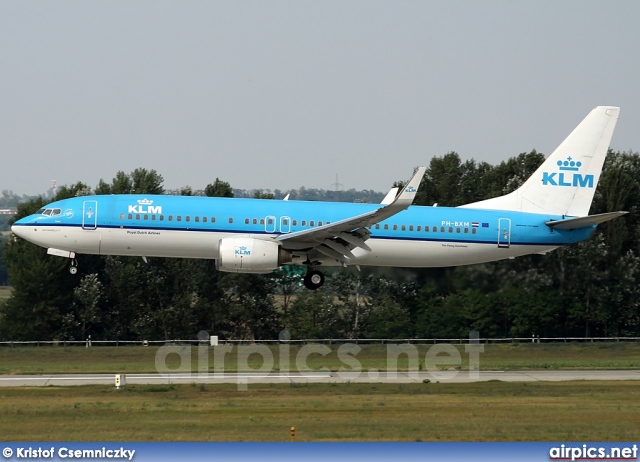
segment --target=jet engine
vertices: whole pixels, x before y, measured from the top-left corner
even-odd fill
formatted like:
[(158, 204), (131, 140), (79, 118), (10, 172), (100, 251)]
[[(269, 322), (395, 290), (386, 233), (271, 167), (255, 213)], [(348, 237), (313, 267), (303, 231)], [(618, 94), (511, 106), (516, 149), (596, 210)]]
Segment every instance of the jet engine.
[(269, 273), (284, 264), (292, 262), (292, 254), (288, 251), (282, 249), (278, 243), (272, 241), (243, 237), (236, 238), (224, 238), (219, 241), (219, 257), (216, 261), (216, 269), (226, 272), (247, 273)]

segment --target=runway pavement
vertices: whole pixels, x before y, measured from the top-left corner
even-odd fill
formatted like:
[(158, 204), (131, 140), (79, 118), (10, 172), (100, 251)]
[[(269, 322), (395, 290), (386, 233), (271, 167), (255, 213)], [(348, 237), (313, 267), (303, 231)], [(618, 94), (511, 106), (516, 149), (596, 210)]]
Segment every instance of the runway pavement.
[[(619, 380), (640, 380), (640, 370), (544, 370), (538, 371), (443, 371), (437, 373), (421, 372), (380, 372), (376, 371), (348, 372), (324, 372), (224, 373), (125, 374), (126, 384), (145, 384), (149, 385), (174, 384), (207, 384), (226, 383), (237, 384), (242, 386), (261, 383), (417, 383), (426, 381), (448, 383), (464, 383), (488, 381), (519, 382), (554, 381)], [(116, 373), (112, 374), (63, 374), (23, 375), (0, 375), (0, 387), (8, 387), (76, 386), (81, 385), (115, 385)]]

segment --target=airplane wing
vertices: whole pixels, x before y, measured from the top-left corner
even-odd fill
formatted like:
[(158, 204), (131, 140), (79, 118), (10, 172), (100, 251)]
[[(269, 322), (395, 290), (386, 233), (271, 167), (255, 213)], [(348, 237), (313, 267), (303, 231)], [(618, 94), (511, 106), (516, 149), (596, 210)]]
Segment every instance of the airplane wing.
[(385, 205), (383, 200), (382, 207), (376, 210), (321, 226), (290, 233), (280, 235), (274, 240), (282, 242), (282, 246), (287, 249), (304, 250), (308, 251), (313, 249), (325, 256), (336, 259), (344, 264), (348, 263), (354, 257), (350, 250), (357, 246), (367, 251), (372, 251), (365, 242), (371, 234), (366, 228), (382, 221), (406, 209), (412, 204), (427, 167), (419, 167), (411, 179), (393, 201)]

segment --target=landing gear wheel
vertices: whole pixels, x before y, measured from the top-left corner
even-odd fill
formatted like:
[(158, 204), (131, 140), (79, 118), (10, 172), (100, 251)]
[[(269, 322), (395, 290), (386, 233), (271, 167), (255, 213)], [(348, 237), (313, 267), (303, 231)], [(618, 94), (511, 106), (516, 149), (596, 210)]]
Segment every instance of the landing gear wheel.
[(306, 288), (311, 290), (315, 290), (321, 287), (324, 283), (325, 278), (322, 272), (315, 270), (307, 272), (304, 278), (304, 284)]
[(77, 274), (78, 268), (75, 266), (71, 266), (69, 269), (70, 274), (74, 275)]

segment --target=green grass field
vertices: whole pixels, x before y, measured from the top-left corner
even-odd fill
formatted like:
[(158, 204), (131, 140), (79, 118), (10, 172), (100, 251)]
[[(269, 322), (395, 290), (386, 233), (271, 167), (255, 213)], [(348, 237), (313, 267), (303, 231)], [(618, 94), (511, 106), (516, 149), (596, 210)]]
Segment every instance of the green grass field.
[[(128, 386), (121, 391), (109, 386), (40, 387), (0, 388), (0, 440), (14, 441), (288, 441), (290, 427), (295, 426), (298, 441), (635, 441), (640, 405), (640, 382), (554, 382), (512, 383), (495, 381), (465, 384), (427, 383), (397, 384), (252, 384), (243, 392), (235, 384)], [(165, 367), (177, 369), (181, 354), (189, 371), (200, 371), (199, 357), (208, 371), (219, 371), (222, 348), (131, 346), (83, 348), (47, 345), (38, 347), (0, 347), (0, 374), (83, 373), (129, 373), (156, 372), (156, 358)], [(567, 369), (640, 369), (640, 343), (610, 343), (579, 343), (484, 345), (486, 351), (480, 354), (481, 370)], [(223, 357), (225, 371), (255, 370), (263, 365), (262, 356), (273, 356), (273, 370), (279, 370), (281, 352), (289, 361), (289, 370), (296, 370), (296, 356), (316, 350), (306, 359), (307, 368), (337, 370), (347, 367), (337, 345), (320, 347), (276, 346), (235, 347)], [(349, 355), (364, 369), (386, 370), (390, 345), (358, 345)], [(410, 363), (405, 355), (399, 355), (398, 369), (423, 368), (425, 356), (431, 345), (417, 345), (412, 350), (418, 360)], [(468, 368), (468, 357), (463, 345), (455, 345), (462, 359), (459, 369)]]
[(296, 441), (636, 441), (640, 406), (640, 388), (637, 382), (525, 383), (487, 382), (470, 384), (355, 384), (251, 385), (247, 391), (238, 391), (234, 385), (128, 386), (122, 390), (99, 386), (27, 388), (0, 388), (0, 433), (4, 441), (288, 441), (290, 427), (296, 427)]
[[(263, 367), (263, 357), (273, 356), (273, 371), (280, 370), (281, 347), (289, 361), (289, 370), (316, 370), (324, 368), (334, 371), (350, 369), (336, 346), (322, 346), (318, 352), (308, 355), (303, 363), (308, 369), (296, 367), (296, 358), (317, 347), (279, 346), (268, 347), (235, 347), (221, 360), (221, 347), (200, 349), (196, 347), (137, 347), (131, 346), (83, 348), (78, 346), (0, 347), (0, 374), (83, 373), (143, 373), (156, 372), (156, 358), (163, 369), (176, 369), (181, 365), (179, 352), (191, 360), (191, 364), (182, 364), (182, 371), (217, 370), (223, 366), (226, 371), (246, 371)], [(484, 345), (485, 351), (479, 355), (481, 370), (572, 369), (640, 369), (640, 343), (616, 342), (610, 343), (579, 343)], [(387, 354), (395, 348), (406, 348), (384, 345), (358, 345), (359, 352), (350, 354), (364, 370), (374, 369), (387, 370)], [(406, 354), (398, 355), (398, 370), (419, 369), (424, 368), (425, 354), (432, 345), (417, 345), (410, 348), (415, 354), (411, 362)], [(457, 367), (463, 370), (467, 369), (469, 356), (464, 349), (464, 345), (456, 345), (462, 361)], [(262, 355), (255, 353), (260, 348), (264, 349)], [(216, 359), (216, 350), (220, 356)]]

